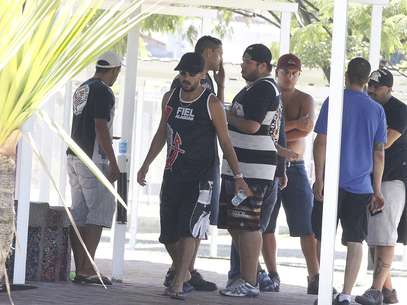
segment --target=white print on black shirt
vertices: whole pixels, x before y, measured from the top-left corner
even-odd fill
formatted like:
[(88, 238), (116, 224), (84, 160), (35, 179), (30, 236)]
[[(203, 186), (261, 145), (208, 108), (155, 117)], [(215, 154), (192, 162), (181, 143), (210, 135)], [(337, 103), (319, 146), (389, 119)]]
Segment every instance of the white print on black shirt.
[(80, 115), (85, 107), (86, 106), (90, 90), (88, 85), (83, 85), (83, 86), (77, 89), (73, 97), (73, 114), (76, 115)]
[(193, 109), (185, 107), (178, 107), (177, 112), (175, 118), (178, 119), (193, 121), (195, 116), (193, 113)]

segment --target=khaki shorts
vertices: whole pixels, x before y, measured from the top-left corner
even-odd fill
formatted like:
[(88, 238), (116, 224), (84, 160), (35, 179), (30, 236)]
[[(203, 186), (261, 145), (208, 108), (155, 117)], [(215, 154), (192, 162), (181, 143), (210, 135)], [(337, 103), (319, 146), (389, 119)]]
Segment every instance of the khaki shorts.
[(372, 217), (368, 211), (368, 232), (367, 243), (371, 246), (394, 246), (397, 241), (397, 228), (404, 210), (406, 195), (404, 182), (397, 180), (393, 180), (382, 182), (382, 192), (384, 197), (385, 203), (383, 212), (373, 216)]
[[(112, 224), (112, 220), (115, 209), (115, 202), (114, 197), (105, 186), (103, 186), (84, 164), (77, 157), (69, 155), (67, 165), (69, 178), (71, 189), (72, 204), (71, 209), (72, 214), (75, 221), (78, 226), (89, 224), (97, 225), (110, 228)], [(107, 176), (108, 165), (100, 163), (95, 165)]]

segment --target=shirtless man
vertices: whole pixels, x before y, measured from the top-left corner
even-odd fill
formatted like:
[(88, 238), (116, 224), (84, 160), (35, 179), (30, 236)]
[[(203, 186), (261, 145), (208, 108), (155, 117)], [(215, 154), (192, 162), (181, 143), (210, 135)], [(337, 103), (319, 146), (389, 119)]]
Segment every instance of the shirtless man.
[(294, 237), (300, 237), (302, 251), (306, 260), (308, 272), (308, 294), (318, 294), (319, 273), (319, 265), (316, 252), (316, 243), (312, 229), (311, 220), (313, 201), (313, 195), (305, 168), (303, 157), (305, 151), (306, 137), (312, 130), (314, 123), (314, 103), (311, 96), (295, 88), (301, 71), (301, 60), (293, 54), (285, 54), (279, 58), (276, 71), (276, 77), (282, 95), (285, 117), (285, 128), (287, 143), (287, 147), (297, 153), (299, 157), (297, 161), (288, 162), (285, 180), (288, 178), (288, 184), (280, 193), (267, 229), (263, 236), (263, 256), (268, 269), (270, 278), (274, 283), (275, 291), (279, 291), (280, 281), (276, 266), (276, 245), (275, 232), (277, 216), (282, 202), (286, 214), (290, 235)]

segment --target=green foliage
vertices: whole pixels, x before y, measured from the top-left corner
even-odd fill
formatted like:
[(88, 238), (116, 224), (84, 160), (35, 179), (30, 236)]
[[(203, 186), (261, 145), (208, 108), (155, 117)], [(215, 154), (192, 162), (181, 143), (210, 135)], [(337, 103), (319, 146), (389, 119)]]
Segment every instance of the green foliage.
[(140, 24), (140, 28), (143, 33), (150, 34), (153, 32), (174, 32), (182, 25), (185, 20), (185, 17), (175, 16), (161, 15), (153, 14), (147, 18)]

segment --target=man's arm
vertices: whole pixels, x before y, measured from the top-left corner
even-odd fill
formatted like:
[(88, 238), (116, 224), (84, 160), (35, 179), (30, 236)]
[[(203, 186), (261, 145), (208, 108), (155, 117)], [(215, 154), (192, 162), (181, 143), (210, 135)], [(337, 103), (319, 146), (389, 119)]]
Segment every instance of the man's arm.
[(314, 195), (317, 200), (323, 202), (324, 173), (325, 164), (326, 156), (326, 148), (327, 136), (324, 134), (318, 134), (314, 141), (313, 148), (313, 152), (315, 168), (315, 181), (313, 189), (314, 191)]
[(251, 196), (253, 194), (245, 182), (243, 177), (239, 177), (241, 173), (238, 160), (232, 144), (229, 137), (227, 127), (227, 123), (226, 121), (223, 107), (218, 99), (213, 96), (211, 96), (209, 103), (209, 108), (211, 115), (213, 124), (216, 130), (219, 142), (225, 157), (227, 161), (235, 176), (235, 188), (236, 192), (243, 190), (247, 196)]
[(384, 205), (384, 199), (381, 191), (382, 175), (383, 177), (385, 155), (384, 148), (384, 144), (380, 143), (374, 144), (373, 161), (373, 189), (374, 193), (370, 204), (369, 209), (373, 212), (383, 209)]
[(255, 133), (260, 129), (261, 125), (259, 122), (253, 120), (249, 120), (242, 118), (239, 117), (235, 115), (230, 111), (226, 111), (227, 122), (232, 126), (238, 129), (243, 132), (250, 134), (254, 134)]
[(401, 133), (399, 131), (389, 128), (387, 130), (387, 141), (385, 145), (384, 144), (384, 149), (388, 149), (401, 135)]
[(223, 103), (224, 103), (224, 96), (225, 78), (225, 73), (223, 65), (223, 62), (220, 63), (219, 71), (214, 71), (213, 74), (214, 79), (217, 85), (217, 96), (219, 100)]
[(95, 127), (96, 137), (99, 144), (103, 151), (106, 155), (109, 161), (109, 168), (108, 177), (107, 177), (110, 182), (113, 182), (117, 180), (120, 174), (120, 173), (112, 145), (111, 137), (109, 132), (108, 123), (106, 119), (95, 118)]
[[(311, 96), (307, 94), (304, 94), (302, 103), (300, 111), (300, 115), (298, 119), (294, 120), (286, 121), (286, 126), (285, 130), (287, 133), (287, 138), (288, 142), (293, 141), (293, 137), (297, 137), (296, 139), (300, 138), (300, 134), (303, 137), (307, 136), (311, 132), (313, 128), (314, 122), (314, 102)], [(288, 133), (295, 130), (298, 133)]]
[(166, 121), (167, 123), (166, 107), (168, 100), (170, 96), (170, 92), (168, 92), (163, 96), (162, 103), (162, 111), (160, 123), (151, 143), (149, 150), (145, 159), (141, 167), (138, 172), (137, 177), (137, 181), (140, 185), (144, 186), (146, 183), (145, 178), (148, 171), (150, 165), (157, 156), (160, 153), (166, 142)]

